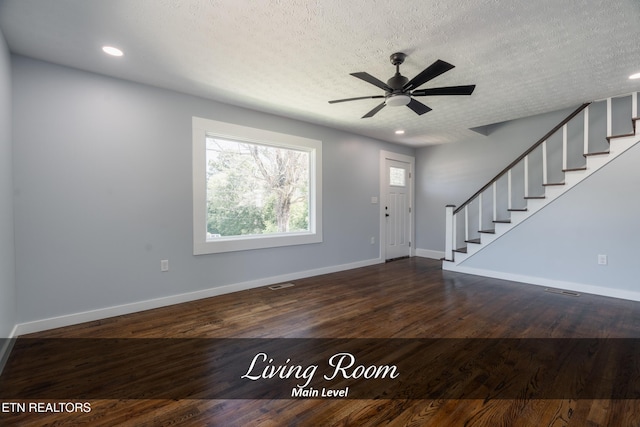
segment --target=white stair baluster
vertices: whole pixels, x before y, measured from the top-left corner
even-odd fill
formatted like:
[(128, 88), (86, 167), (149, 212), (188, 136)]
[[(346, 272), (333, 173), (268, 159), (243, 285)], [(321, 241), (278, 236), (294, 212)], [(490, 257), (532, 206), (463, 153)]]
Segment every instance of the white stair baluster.
[(465, 219), (465, 242), (469, 240), (469, 219), (468, 206), (470, 205), (466, 205), (464, 209)]
[(567, 164), (568, 164), (567, 153), (568, 148), (567, 145), (567, 130), (568, 126), (565, 124), (562, 129), (563, 129), (562, 154), (562, 169), (564, 170), (568, 169)]
[(606, 136), (609, 137), (613, 136), (612, 135), (612, 98), (607, 98), (607, 132)]
[(453, 262), (453, 253), (454, 245), (453, 245), (455, 233), (454, 230), (455, 225), (454, 216), (453, 212), (455, 207), (454, 205), (447, 205), (445, 215), (445, 231), (446, 235), (445, 242), (445, 259)]
[(493, 221), (497, 221), (497, 181), (494, 181), (492, 185), (493, 199), (493, 215), (492, 217)]
[(589, 107), (584, 108), (584, 143), (583, 154), (589, 154)]
[(480, 193), (478, 198), (479, 202), (478, 224), (478, 231), (482, 230), (483, 220), (483, 195), (484, 194)]
[(453, 225), (452, 244), (452, 258), (450, 259), (453, 259), (453, 253), (457, 248), (457, 222), (458, 214), (454, 214), (453, 217)]
[(542, 156), (543, 176), (543, 185), (547, 184), (548, 183), (547, 152), (547, 141), (545, 140), (542, 144)]
[(529, 195), (529, 160), (528, 162), (529, 156), (525, 156), (524, 161), (524, 197), (528, 197)]
[(507, 189), (508, 193), (507, 195), (508, 205), (508, 209), (512, 209), (512, 170), (510, 169), (507, 174), (508, 181), (507, 184)]

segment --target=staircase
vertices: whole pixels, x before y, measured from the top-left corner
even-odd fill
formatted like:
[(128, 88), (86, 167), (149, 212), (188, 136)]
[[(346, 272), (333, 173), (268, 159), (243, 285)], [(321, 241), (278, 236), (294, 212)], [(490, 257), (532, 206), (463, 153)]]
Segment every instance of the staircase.
[[(582, 105), (540, 139), (460, 206), (448, 205), (446, 209), (446, 237), (443, 269), (454, 271), (466, 261), (552, 202), (640, 141), (640, 129), (636, 125), (639, 120), (637, 92), (630, 94), (611, 98)], [(631, 127), (619, 133), (622, 116)], [(603, 127), (601, 136), (594, 130), (599, 126)]]

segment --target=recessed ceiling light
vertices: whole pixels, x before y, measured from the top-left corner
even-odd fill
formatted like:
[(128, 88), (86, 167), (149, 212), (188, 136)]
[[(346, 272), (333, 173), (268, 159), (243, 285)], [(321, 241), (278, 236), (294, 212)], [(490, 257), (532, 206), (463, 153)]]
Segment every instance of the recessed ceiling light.
[(121, 56), (123, 56), (123, 51), (115, 47), (111, 46), (103, 46), (102, 48), (103, 52), (107, 53), (108, 55), (120, 57)]
[(629, 79), (640, 79), (640, 73), (636, 73), (631, 75), (630, 74)]
[(395, 133), (397, 135), (401, 135), (405, 133), (405, 131), (403, 130), (396, 130)]

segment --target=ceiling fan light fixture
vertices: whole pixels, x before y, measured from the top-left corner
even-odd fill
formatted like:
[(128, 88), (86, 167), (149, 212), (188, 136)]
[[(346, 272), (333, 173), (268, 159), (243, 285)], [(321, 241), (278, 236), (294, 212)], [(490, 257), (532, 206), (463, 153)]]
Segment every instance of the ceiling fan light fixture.
[(411, 97), (407, 95), (403, 94), (399, 94), (395, 95), (391, 95), (385, 100), (385, 104), (388, 106), (404, 106), (406, 105), (411, 101)]
[(630, 74), (629, 79), (640, 79), (640, 73), (636, 73), (631, 75)]
[(399, 129), (395, 131), (396, 136), (397, 135), (401, 135), (405, 134), (405, 131), (401, 129)]

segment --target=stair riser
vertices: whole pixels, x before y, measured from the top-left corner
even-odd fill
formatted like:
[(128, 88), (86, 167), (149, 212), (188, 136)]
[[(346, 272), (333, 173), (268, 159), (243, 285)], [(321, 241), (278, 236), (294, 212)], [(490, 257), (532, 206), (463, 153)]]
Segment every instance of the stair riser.
[(586, 166), (588, 170), (598, 169), (604, 165), (609, 162), (610, 155), (600, 155), (602, 156), (598, 156), (588, 157), (587, 159)]

